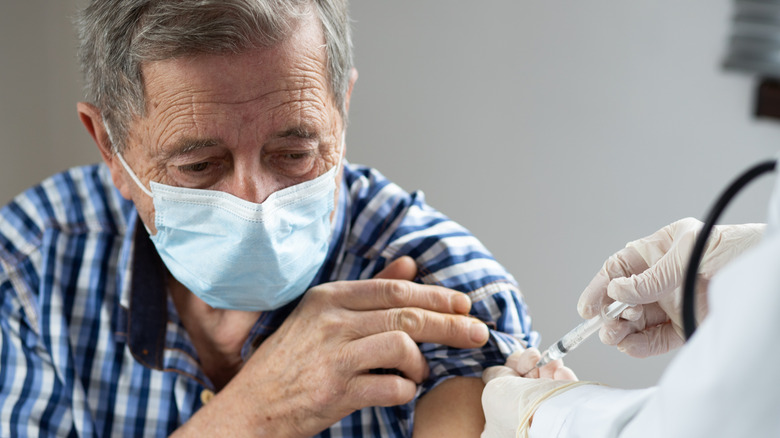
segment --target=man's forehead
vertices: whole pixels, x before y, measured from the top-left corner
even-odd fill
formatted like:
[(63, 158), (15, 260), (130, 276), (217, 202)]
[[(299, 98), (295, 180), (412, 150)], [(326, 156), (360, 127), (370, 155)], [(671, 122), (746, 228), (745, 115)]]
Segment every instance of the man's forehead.
[[(252, 79), (265, 75), (267, 80), (273, 80), (276, 72), (276, 80), (295, 79), (296, 73), (310, 77), (317, 76), (327, 78), (327, 53), (324, 35), (319, 19), (312, 12), (298, 18), (287, 37), (271, 46), (260, 46), (239, 51), (235, 53), (200, 53), (163, 60), (142, 63), (141, 69), (148, 99), (155, 97), (164, 90), (154, 90), (155, 80), (169, 76), (179, 76), (174, 79), (175, 83), (190, 88), (194, 91), (213, 85), (214, 91), (229, 91), (252, 83)], [(293, 77), (284, 77), (291, 73)]]
[(293, 91), (300, 88), (312, 89), (319, 88), (328, 89), (326, 80), (327, 76), (325, 55), (309, 50), (305, 51), (299, 50), (273, 51), (261, 48), (231, 55), (198, 55), (193, 57), (154, 62), (143, 67), (146, 97), (152, 108), (167, 99), (190, 99), (194, 102), (203, 99), (216, 103), (238, 103), (255, 99), (274, 92)]

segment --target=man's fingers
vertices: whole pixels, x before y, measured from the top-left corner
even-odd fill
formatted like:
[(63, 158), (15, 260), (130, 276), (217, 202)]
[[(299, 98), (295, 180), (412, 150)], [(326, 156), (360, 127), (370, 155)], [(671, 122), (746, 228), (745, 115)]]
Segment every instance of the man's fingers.
[(356, 410), (368, 406), (381, 406), (386, 407), (391, 406), (402, 405), (410, 402), (415, 397), (417, 390), (417, 386), (414, 381), (405, 378), (394, 374), (374, 374), (366, 373), (354, 376), (349, 382), (347, 391), (353, 399), (351, 405)]
[(413, 258), (409, 256), (403, 256), (389, 263), (384, 269), (374, 276), (375, 279), (391, 279), (412, 281), (417, 276), (418, 270), (417, 266)]
[(444, 314), (419, 308), (406, 307), (362, 312), (358, 315), (355, 321), (357, 333), (361, 337), (388, 331), (402, 331), (406, 333), (416, 342), (428, 342), (446, 345), (457, 348), (476, 348), (482, 346), (488, 340), (489, 332), (487, 326), (482, 322), (472, 317), (461, 315)]
[(396, 331), (379, 333), (350, 342), (345, 349), (345, 353), (348, 357), (346, 365), (348, 369), (364, 370), (379, 369), (396, 369), (401, 372), (403, 376), (417, 383), (421, 383), (429, 374), (428, 364), (414, 341), (405, 332)]
[[(419, 284), (404, 280), (382, 279), (364, 280), (328, 283), (331, 292), (327, 295), (338, 305), (349, 310), (368, 310), (416, 307), (442, 313), (467, 314), (471, 307), (471, 299), (465, 294), (440, 286)], [(399, 271), (407, 268), (399, 267)]]

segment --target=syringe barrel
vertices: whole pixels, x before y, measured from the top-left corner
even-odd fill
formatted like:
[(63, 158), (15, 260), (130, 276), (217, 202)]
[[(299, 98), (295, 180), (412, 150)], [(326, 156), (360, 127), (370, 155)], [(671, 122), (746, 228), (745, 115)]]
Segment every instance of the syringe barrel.
[(598, 315), (581, 323), (560, 339), (555, 345), (561, 352), (565, 354), (577, 347), (587, 338), (598, 330), (603, 324), (602, 316)]
[(546, 350), (537, 365), (538, 368), (553, 360), (559, 359), (578, 346), (591, 335), (600, 329), (606, 319), (616, 319), (629, 305), (621, 302), (615, 301), (603, 310), (601, 314), (583, 322), (578, 325)]

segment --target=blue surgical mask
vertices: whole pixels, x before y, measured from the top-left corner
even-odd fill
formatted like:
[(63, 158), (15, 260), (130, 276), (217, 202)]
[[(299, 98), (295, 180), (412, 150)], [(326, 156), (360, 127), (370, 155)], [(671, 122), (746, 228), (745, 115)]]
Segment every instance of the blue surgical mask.
[(154, 200), (156, 234), (150, 237), (167, 268), (176, 279), (213, 308), (253, 311), (275, 310), (303, 294), (321, 266), (327, 253), (331, 232), (330, 216), (334, 207), (335, 177), (342, 161), (319, 177), (275, 192), (259, 205), (224, 192), (177, 187), (151, 182), (149, 191), (140, 181), (121, 155), (116, 155), (138, 186)]

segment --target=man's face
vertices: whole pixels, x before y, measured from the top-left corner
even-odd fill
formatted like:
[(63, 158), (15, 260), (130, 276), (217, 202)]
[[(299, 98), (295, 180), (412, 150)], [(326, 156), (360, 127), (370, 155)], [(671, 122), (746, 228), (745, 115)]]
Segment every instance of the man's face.
[[(223, 191), (248, 201), (261, 203), (273, 192), (318, 177), (336, 164), (343, 149), (341, 143), (343, 122), (331, 95), (326, 72), (326, 53), (320, 23), (310, 15), (289, 38), (273, 47), (252, 50), (238, 55), (203, 55), (148, 63), (141, 68), (146, 87), (147, 116), (135, 120), (131, 126), (124, 158), (147, 188), (150, 181), (175, 186)], [(155, 234), (153, 201), (125, 174), (120, 178), (124, 183), (119, 185), (123, 195), (133, 200), (143, 222)]]

